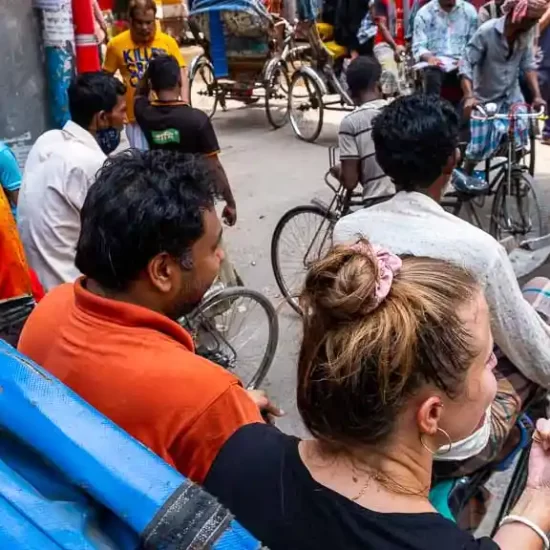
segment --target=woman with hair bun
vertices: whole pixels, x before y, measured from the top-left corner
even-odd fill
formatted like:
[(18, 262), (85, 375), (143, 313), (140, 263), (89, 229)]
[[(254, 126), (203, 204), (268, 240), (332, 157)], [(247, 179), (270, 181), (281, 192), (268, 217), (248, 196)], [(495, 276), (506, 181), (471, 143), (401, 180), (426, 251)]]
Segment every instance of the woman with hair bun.
[(298, 362), (297, 406), (304, 423), (314, 438), (301, 440), (284, 434), (272, 426), (255, 424), (240, 428), (221, 450), (204, 484), (271, 550), (498, 550), (538, 550), (549, 547), (546, 533), (550, 528), (550, 421), (539, 420), (531, 454), (527, 489), (494, 538), (477, 539), (437, 513), (428, 500), (434, 457), (451, 453), (455, 444), (467, 438), (482, 426), (496, 392), (493, 347), (487, 303), (474, 277), (466, 270), (447, 261), (422, 257), (398, 257), (363, 240), (353, 245), (338, 246), (309, 269), (302, 298), (304, 317), (303, 337)]

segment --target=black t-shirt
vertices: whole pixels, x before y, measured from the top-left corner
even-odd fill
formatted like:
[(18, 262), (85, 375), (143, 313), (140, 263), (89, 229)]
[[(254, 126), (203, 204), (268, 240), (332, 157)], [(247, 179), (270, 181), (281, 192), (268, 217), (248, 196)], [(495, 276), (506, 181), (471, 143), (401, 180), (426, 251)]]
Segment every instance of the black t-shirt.
[(183, 102), (150, 102), (146, 96), (136, 97), (134, 106), (136, 119), (146, 137), (151, 149), (164, 149), (178, 151), (191, 154), (213, 154), (219, 152), (219, 145), (212, 125), (208, 117), (203, 111), (194, 108)]
[(240, 428), (223, 447), (212, 466), (205, 482), (205, 487), (236, 515), (237, 520), (271, 550), (442, 550), (498, 550), (499, 546), (488, 538), (476, 540), (453, 523), (436, 513), (408, 514), (381, 513), (370, 511), (315, 481), (301, 460), (298, 450), (299, 439), (284, 434), (272, 426), (260, 424), (252, 424)]

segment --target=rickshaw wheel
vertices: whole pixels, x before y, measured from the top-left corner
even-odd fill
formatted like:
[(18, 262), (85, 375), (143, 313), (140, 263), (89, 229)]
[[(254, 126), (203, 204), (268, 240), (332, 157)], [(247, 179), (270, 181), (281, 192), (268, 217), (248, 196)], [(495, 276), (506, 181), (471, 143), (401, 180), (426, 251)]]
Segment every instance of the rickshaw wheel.
[(267, 117), (271, 125), (276, 129), (283, 127), (288, 122), (289, 109), (288, 92), (290, 85), (290, 81), (287, 69), (284, 63), (279, 61), (266, 76), (265, 83), (265, 104)]
[(207, 114), (209, 118), (213, 117), (217, 108), (219, 97), (218, 83), (211, 64), (205, 56), (201, 56), (192, 71), (190, 77), (189, 94), (190, 102), (193, 107), (201, 110)]
[(301, 139), (308, 142), (314, 142), (322, 131), (324, 110), (323, 95), (320, 87), (313, 77), (306, 71), (299, 70), (293, 74), (289, 91), (289, 112), (291, 125), (296, 135)]

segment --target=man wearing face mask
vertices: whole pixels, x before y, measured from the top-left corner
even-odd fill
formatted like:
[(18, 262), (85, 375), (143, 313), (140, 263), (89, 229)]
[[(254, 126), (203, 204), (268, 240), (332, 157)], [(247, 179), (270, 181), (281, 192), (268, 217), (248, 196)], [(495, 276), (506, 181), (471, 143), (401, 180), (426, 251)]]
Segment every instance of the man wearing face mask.
[(76, 245), (80, 231), (80, 211), (96, 173), (106, 160), (106, 156), (118, 146), (126, 113), (125, 86), (114, 77), (101, 72), (80, 74), (67, 90), (71, 117), (61, 130), (51, 130), (39, 137), (30, 151), (25, 168), (18, 203), (18, 227), (29, 264), (36, 273), (46, 291), (65, 282), (73, 282), (80, 274), (74, 264)]

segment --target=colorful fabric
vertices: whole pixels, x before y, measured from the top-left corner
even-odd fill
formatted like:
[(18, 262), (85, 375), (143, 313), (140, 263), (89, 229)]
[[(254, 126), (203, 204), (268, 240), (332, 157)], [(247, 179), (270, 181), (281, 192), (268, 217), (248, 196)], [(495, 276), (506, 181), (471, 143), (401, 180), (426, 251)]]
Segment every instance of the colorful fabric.
[(519, 22), (524, 18), (535, 19), (541, 18), (548, 6), (548, 0), (505, 0), (502, 6), (502, 10), (504, 14), (511, 14), (513, 24)]
[(120, 71), (127, 89), (126, 95), (127, 105), (127, 118), (130, 123), (135, 122), (133, 105), (136, 88), (147, 68), (149, 61), (157, 54), (169, 54), (176, 58), (182, 68), (186, 65), (176, 41), (171, 36), (157, 30), (153, 40), (148, 45), (137, 44), (133, 41), (129, 30), (125, 31), (110, 40), (108, 45), (103, 69), (112, 74)]
[(32, 295), (32, 289), (28, 267), (15, 222), (5, 193), (0, 188), (0, 301), (26, 295)]
[[(509, 130), (511, 121), (504, 119), (496, 119), (480, 120), (473, 117), (470, 121), (470, 127), (471, 137), (466, 152), (466, 157), (470, 160), (480, 161), (490, 158), (499, 149)], [(529, 138), (528, 125), (526, 119), (517, 119), (515, 122), (514, 137), (515, 144), (517, 149), (527, 146)], [(508, 113), (511, 105), (505, 102), (501, 106), (499, 113)], [(518, 113), (526, 113), (527, 111), (525, 107), (518, 108)]]
[(458, 59), (462, 57), (465, 47), (473, 36), (478, 26), (477, 11), (470, 3), (464, 0), (458, 0), (454, 8), (448, 13), (439, 6), (439, 0), (432, 0), (419, 10), (415, 18), (412, 47), (414, 58), (419, 62), (424, 54), (431, 54), (437, 56), (444, 56)]
[[(18, 191), (21, 185), (22, 176), (15, 156), (9, 147), (0, 140), (0, 184), (3, 189), (9, 192)], [(16, 205), (11, 203), (12, 214), (16, 217)]]
[(364, 44), (376, 36), (377, 32), (377, 26), (374, 21), (369, 11), (367, 13), (361, 22), (357, 35), (357, 38), (360, 44)]

